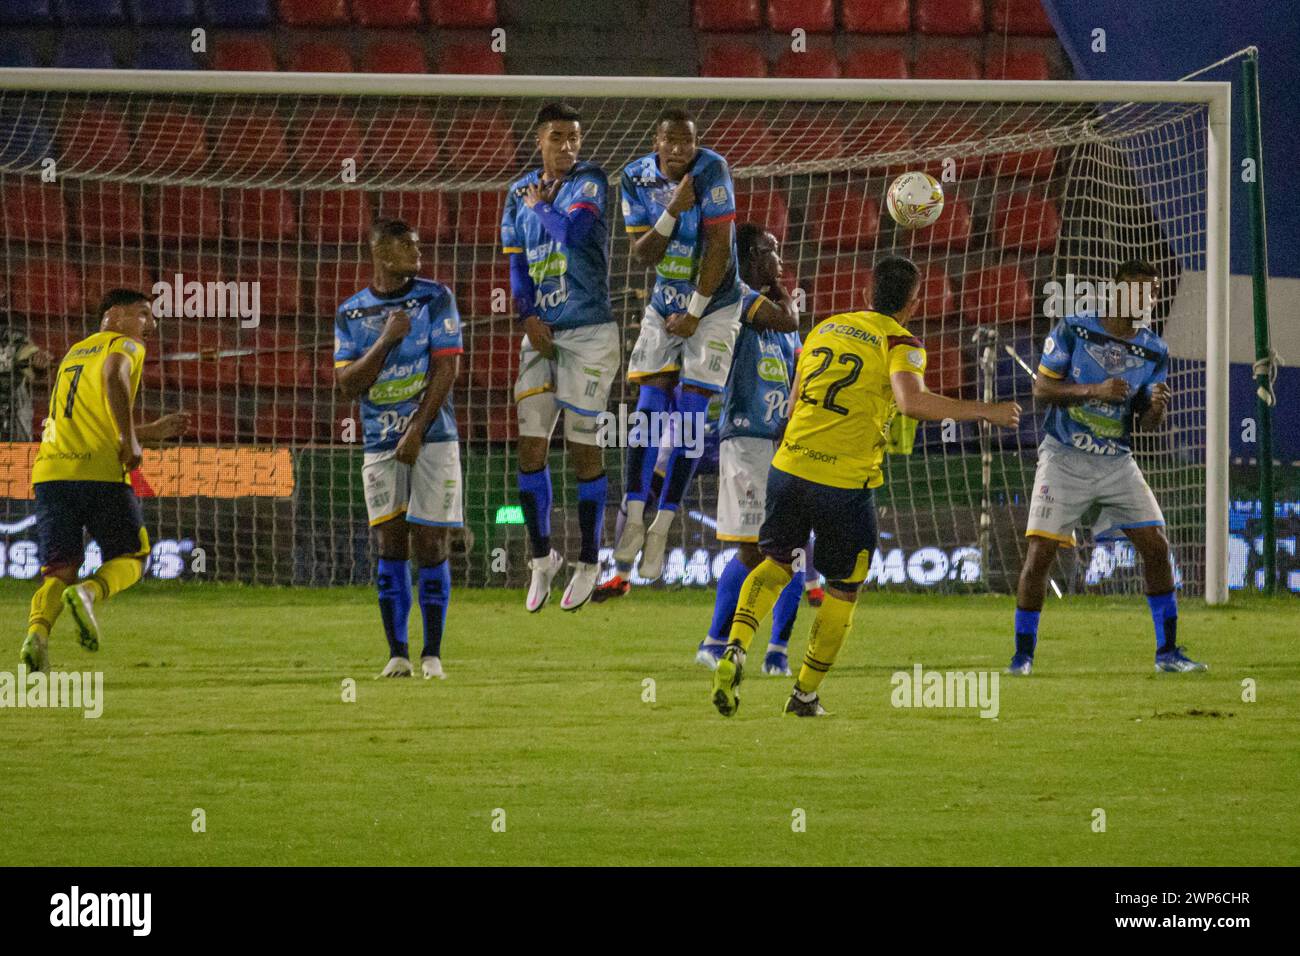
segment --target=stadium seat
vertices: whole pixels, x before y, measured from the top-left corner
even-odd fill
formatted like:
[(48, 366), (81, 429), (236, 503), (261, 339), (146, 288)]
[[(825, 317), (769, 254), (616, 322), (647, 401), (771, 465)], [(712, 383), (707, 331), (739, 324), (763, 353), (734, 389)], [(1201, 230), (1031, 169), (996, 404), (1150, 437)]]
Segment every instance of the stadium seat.
[[(264, 326), (253, 330), (244, 330), (240, 340), (240, 348), (253, 348), (258, 351), (252, 356), (241, 357), (239, 364), (240, 383), (247, 386), (266, 389), (275, 388), (314, 387), (316, 383), (315, 354), (304, 348), (297, 335), (290, 331), (283, 331)], [(267, 300), (263, 297), (264, 309)]]
[(439, 51), (437, 59), (439, 73), (461, 75), (504, 75), (506, 71), (504, 56), (485, 47), (460, 44), (446, 47)]
[(150, 232), (164, 239), (218, 239), (221, 235), (221, 212), (219, 199), (220, 191), (212, 188), (188, 186), (160, 186), (149, 206), (150, 220)]
[(985, 65), (985, 77), (991, 79), (1026, 80), (1046, 80), (1050, 78), (1050, 70), (1047, 56), (1042, 52), (1034, 50), (1009, 50), (1004, 52), (999, 47), (988, 50)]
[(921, 297), (914, 317), (919, 320), (940, 320), (953, 312), (955, 304), (951, 281), (942, 265), (937, 263), (918, 263), (921, 274)]
[(802, 29), (809, 33), (832, 33), (835, 28), (835, 6), (833, 0), (767, 0), (767, 21), (773, 31), (788, 34), (796, 28)]
[(206, 130), (199, 111), (186, 111), (183, 107), (160, 103), (148, 103), (140, 113), (135, 150), (136, 161), (152, 174), (193, 174), (204, 166), (208, 159)]
[(137, 241), (145, 235), (142, 189), (140, 185), (97, 181), (83, 181), (76, 193), (72, 224), (84, 243), (100, 243), (117, 245), (127, 241)]
[(316, 315), (331, 322), (342, 302), (366, 286), (369, 282), (371, 269), (368, 251), (360, 247), (340, 250), (339, 258), (318, 261), (312, 273), (313, 295), (313, 308)]
[(841, 0), (841, 22), (843, 32), (861, 34), (905, 34), (910, 31), (911, 21), (910, 0)]
[(226, 101), (212, 116), (210, 130), (212, 154), (222, 172), (232, 176), (240, 174), (264, 176), (282, 170), (288, 163), (289, 152), (285, 127), (279, 115), (272, 107), (239, 100)]
[(74, 35), (62, 40), (57, 48), (52, 67), (64, 69), (74, 68), (81, 69), (116, 69), (118, 65), (112, 48), (104, 38), (96, 36)]
[[(165, 319), (161, 320), (161, 372), (165, 381), (184, 390), (203, 392), (205, 401), (195, 403), (198, 407), (206, 404), (213, 391), (236, 386), (239, 382), (239, 358), (231, 356), (217, 356), (218, 351), (235, 347), (237, 340), (227, 324), (189, 317)], [(215, 279), (186, 275), (186, 281), (220, 281)], [(201, 353), (199, 357), (175, 358), (171, 355)]]
[(958, 196), (948, 195), (940, 219), (933, 225), (907, 232), (907, 241), (912, 250), (953, 251), (965, 250), (970, 244), (973, 225), (973, 219), (969, 203)]
[(1025, 191), (1000, 196), (994, 203), (991, 226), (996, 244), (1005, 249), (1037, 253), (1049, 251), (1054, 248), (1060, 231), (1061, 221), (1054, 202)]
[(122, 0), (64, 0), (60, 5), (60, 20), (66, 26), (118, 26), (126, 22), (126, 11)]
[(401, 219), (418, 232), (422, 244), (445, 241), (452, 238), (451, 205), (446, 195), (440, 191), (398, 192), (383, 193), (380, 199), (380, 214), (386, 217)]
[(500, 246), (500, 226), (504, 208), (504, 197), (500, 191), (462, 192), (459, 197), (456, 231), (456, 239), (463, 244)]
[[(912, 146), (912, 133), (903, 122), (890, 119), (873, 118), (851, 122), (844, 127), (843, 140), (844, 154), (851, 156), (877, 156), (909, 150)], [(906, 170), (906, 163), (873, 163), (873, 168), (884, 175), (896, 175)]]
[(197, 0), (129, 0), (134, 23), (144, 26), (190, 26), (200, 21)]
[(304, 193), (302, 219), (304, 238), (319, 243), (342, 244), (360, 242), (368, 238), (368, 231), (373, 218), (368, 194), (357, 190), (334, 190), (320, 191), (312, 190)]
[(964, 115), (952, 113), (925, 120), (924, 125), (913, 131), (913, 142), (918, 149), (934, 149), (942, 146), (945, 150), (942, 158), (936, 158), (923, 168), (927, 173), (942, 181), (944, 170), (944, 159), (954, 159), (958, 182), (981, 174), (987, 160), (986, 156), (974, 151), (977, 147), (968, 146), (964, 149), (959, 148), (964, 143), (974, 143), (990, 135), (974, 120)]
[(913, 23), (917, 33), (929, 35), (974, 35), (984, 32), (984, 0), (914, 0)]
[(293, 396), (282, 396), (279, 400), (267, 401), (259, 404), (254, 421), (254, 432), (257, 440), (276, 444), (295, 445), (309, 444), (316, 440), (317, 424), (310, 402), (296, 400)]
[(1029, 282), (1016, 264), (1006, 264), (967, 274), (962, 281), (961, 305), (963, 322), (970, 325), (988, 325), (1031, 318), (1033, 314), (1033, 298)]
[(44, 258), (36, 261), (14, 261), (8, 279), (8, 305), (11, 312), (17, 315), (33, 317), (42, 316), (62, 319), (79, 313), (82, 306), (82, 295), (79, 273), (73, 265), (56, 258)]
[(279, 0), (278, 5), (280, 22), (286, 27), (324, 27), (345, 26), (349, 25), (349, 19), (346, 0)]
[[(238, 419), (233, 397), (221, 396), (208, 396), (206, 400), (189, 409), (192, 437), (198, 441), (209, 444), (234, 443), (240, 440), (237, 423)], [(146, 359), (145, 373), (148, 377), (151, 362)], [(222, 408), (222, 399), (230, 404), (229, 408)]]
[[(137, 257), (136, 261), (103, 261), (83, 263), (81, 267), (81, 281), (83, 305), (87, 313), (93, 312), (109, 290), (116, 288), (139, 289), (147, 294), (151, 293), (157, 270), (140, 262)], [(125, 259), (132, 256), (139, 257), (140, 253), (129, 253), (123, 250), (119, 254)]]
[[(169, 283), (173, 283), (177, 274), (182, 275), (182, 281), (228, 281), (232, 276), (232, 271), (226, 261), (212, 249), (213, 245), (203, 246), (165, 243), (160, 246), (159, 264), (157, 270), (159, 277)], [(179, 319), (165, 319), (169, 323), (182, 321)]]
[(981, 74), (979, 62), (976, 56), (972, 51), (959, 47), (937, 47), (924, 49), (919, 52), (912, 67), (912, 77), (916, 79), (933, 79), (962, 80), (979, 79)]
[(702, 31), (745, 31), (758, 30), (763, 25), (759, 0), (693, 0), (695, 29)]
[(755, 47), (740, 43), (719, 43), (710, 47), (703, 56), (700, 68), (700, 75), (708, 77), (764, 77), (768, 75), (768, 65), (764, 54)]
[(220, 27), (255, 27), (268, 26), (273, 22), (272, 9), (272, 0), (205, 0), (204, 9), (207, 23)]
[(38, 59), (36, 50), (30, 40), (14, 36), (2, 36), (0, 40), (0, 67), (13, 68), (36, 68), (42, 65)]
[(858, 188), (832, 187), (825, 190), (816, 190), (813, 198), (808, 207), (807, 235), (812, 237), (823, 250), (839, 252), (875, 249), (880, 227), (880, 206), (876, 200), (863, 194)]
[(7, 26), (29, 25), (40, 26), (51, 26), (54, 21), (54, 0), (8, 0), (0, 6), (0, 24)]
[(308, 41), (297, 45), (291, 51), (286, 66), (287, 71), (296, 72), (348, 73), (356, 71), (351, 52), (340, 43), (320, 41)]
[(992, 30), (998, 33), (1054, 37), (1056, 33), (1042, 5), (1041, 0), (994, 0), (992, 11)]
[(419, 182), (437, 173), (442, 162), (443, 139), (431, 116), (421, 107), (413, 107), (398, 111), (385, 112), (377, 117), (371, 128), (364, 165), (367, 174), (379, 173), (386, 181)]
[[(1005, 176), (1020, 180), (1035, 180), (1049, 177), (1055, 168), (1056, 152), (1054, 147), (1046, 146), (1041, 149), (1002, 154), (991, 158), (990, 162), (993, 170), (998, 176)], [(1007, 124), (997, 131), (999, 135), (1012, 135), (1033, 130), (1014, 124)]]
[(359, 26), (367, 28), (385, 28), (418, 27), (422, 24), (421, 5), (420, 0), (351, 0), (352, 20)]
[(434, 26), (442, 28), (483, 28), (496, 26), (498, 22), (498, 14), (495, 0), (426, 0), (425, 6), (429, 22)]
[[(258, 303), (260, 310), (260, 318), (263, 324), (271, 317), (284, 317), (294, 319), (302, 314), (303, 303), (301, 274), (303, 267), (295, 258), (264, 258), (254, 251), (239, 257), (236, 263), (235, 278), (240, 282), (258, 282)], [(302, 384), (311, 385), (311, 371)], [(311, 359), (308, 355), (306, 368), (310, 369)], [(288, 364), (286, 359), (276, 359), (281, 364)]]
[(7, 180), (0, 194), (3, 207), (0, 211), (0, 222), (5, 238), (11, 242), (61, 242), (67, 235), (65, 202), (61, 186), (56, 183), (42, 183), (27, 177), (15, 177)]
[(704, 132), (704, 142), (716, 145), (732, 170), (742, 167), (765, 164), (773, 161), (777, 154), (778, 144), (767, 120), (759, 116), (742, 113), (729, 113), (715, 119)]
[(784, 243), (789, 229), (789, 214), (788, 205), (783, 192), (779, 189), (755, 189), (742, 187), (736, 194), (736, 224), (748, 222), (758, 223), (774, 235), (778, 242)]
[(773, 155), (780, 157), (782, 162), (792, 163), (813, 160), (827, 160), (839, 158), (844, 155), (844, 125), (836, 120), (800, 115), (800, 107), (795, 104), (785, 111), (779, 111), (773, 120), (772, 131), (774, 143)]
[(481, 334), (471, 337), (467, 345), (467, 363), (469, 367), (471, 384), (478, 388), (500, 390), (512, 389), (518, 370), (520, 340), (516, 336), (505, 334)]
[(383, 40), (372, 43), (367, 47), (361, 59), (360, 68), (362, 72), (375, 73), (390, 73), (423, 74), (429, 72), (426, 54), (423, 43), (417, 40), (399, 40), (388, 41)]
[(337, 181), (345, 159), (364, 160), (361, 132), (356, 122), (346, 115), (337, 114), (331, 106), (323, 105), (309, 110), (296, 117), (290, 131), (290, 137), (293, 144), (291, 161), (304, 173)]
[(274, 72), (278, 70), (275, 53), (268, 41), (259, 36), (235, 36), (233, 37), (218, 37), (214, 44), (210, 64), (212, 69), (222, 71)]
[(148, 37), (142, 40), (137, 50), (133, 66), (137, 69), (164, 70), (195, 70), (200, 68), (199, 61), (193, 52), (187, 39), (168, 36), (161, 37)]
[(842, 76), (850, 78), (879, 79), (908, 79), (910, 74), (904, 50), (896, 48), (873, 48), (854, 50), (844, 57), (841, 63)]
[(225, 196), (225, 233), (233, 239), (262, 242), (294, 238), (297, 234), (297, 217), (293, 195), (285, 189), (227, 189)]
[(842, 312), (866, 309), (869, 305), (873, 286), (873, 273), (869, 268), (856, 266), (853, 259), (841, 259), (825, 262), (811, 284), (809, 299), (812, 320), (815, 324), (830, 315)]
[(774, 76), (792, 78), (838, 78), (840, 74), (840, 66), (833, 49), (810, 48), (803, 52), (786, 50), (777, 58), (772, 71)]
[(517, 143), (513, 129), (506, 113), (486, 112), (463, 112), (455, 115), (450, 121), (447, 136), (446, 173), (453, 176), (470, 177), (490, 177), (517, 174)]
[(924, 377), (927, 389), (954, 399), (961, 397), (968, 379), (968, 363), (962, 336), (959, 332), (940, 332), (923, 338), (926, 349), (927, 365)]

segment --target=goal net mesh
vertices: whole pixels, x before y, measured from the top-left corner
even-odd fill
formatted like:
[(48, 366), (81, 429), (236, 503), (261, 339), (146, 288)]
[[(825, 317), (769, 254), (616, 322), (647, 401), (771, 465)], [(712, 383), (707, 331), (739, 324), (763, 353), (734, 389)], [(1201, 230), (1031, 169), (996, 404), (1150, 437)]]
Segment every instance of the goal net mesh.
[[(9, 323), (58, 358), (99, 320), (91, 314), (105, 289), (124, 285), (158, 295), (159, 328), (145, 367), (140, 414), (187, 409), (196, 427), (176, 446), (148, 452), (136, 483), (145, 504), (157, 576), (319, 585), (370, 581), (372, 557), (361, 489), (358, 412), (333, 390), (332, 325), (338, 303), (370, 281), (366, 230), (377, 215), (405, 218), (421, 233), (425, 274), (453, 288), (464, 320), (465, 353), (452, 396), (461, 433), (467, 532), (453, 541), (453, 573), (459, 583), (519, 586), (527, 582), (525, 531), (516, 504), (512, 385), (520, 347), (498, 235), (505, 185), (538, 162), (531, 127), (537, 108), (553, 98), (107, 93), (0, 91), (0, 292)], [(923, 298), (913, 329), (929, 350), (928, 386), (948, 396), (1019, 401), (1026, 412), (1018, 432), (989, 432), (972, 425), (921, 424), (909, 453), (890, 454), (879, 498), (881, 539), (870, 580), (880, 586), (1007, 591), (1016, 585), (1042, 415), (1031, 400), (1031, 373), (1053, 318), (1045, 312), (1051, 282), (1104, 280), (1123, 259), (1149, 258), (1162, 274), (1155, 327), (1173, 343), (1171, 416), (1162, 430), (1137, 437), (1135, 453), (1165, 511), (1182, 586), (1201, 594), (1204, 574), (1206, 108), (1200, 104), (693, 100), (569, 98), (583, 114), (583, 155), (611, 177), (611, 290), (627, 353), (635, 339), (653, 276), (632, 262), (616, 196), (620, 168), (651, 149), (653, 120), (667, 104), (695, 114), (701, 142), (727, 158), (737, 187), (738, 220), (763, 223), (781, 240), (787, 279), (801, 290), (805, 331), (831, 313), (867, 307), (873, 259), (892, 252), (911, 256), (923, 269)], [(37, 573), (29, 479), (33, 451), (18, 400), (6, 414), (3, 574), (27, 578)], [(665, 584), (708, 584), (728, 558), (712, 533), (717, 478), (706, 469), (689, 492), (666, 565)], [(1054, 572), (1062, 590), (1136, 591), (1141, 586), (1132, 548), (1086, 537)], [(936, 225), (908, 233), (884, 213), (887, 184), (908, 169), (926, 169), (943, 182), (947, 203)], [(577, 555), (576, 489), (557, 431), (553, 452), (555, 546)], [(12, 393), (31, 392), (36, 438), (49, 400), (46, 372), (0, 362)], [(622, 452), (610, 448), (609, 545), (621, 490)], [(610, 403), (636, 405), (635, 389), (620, 379)]]

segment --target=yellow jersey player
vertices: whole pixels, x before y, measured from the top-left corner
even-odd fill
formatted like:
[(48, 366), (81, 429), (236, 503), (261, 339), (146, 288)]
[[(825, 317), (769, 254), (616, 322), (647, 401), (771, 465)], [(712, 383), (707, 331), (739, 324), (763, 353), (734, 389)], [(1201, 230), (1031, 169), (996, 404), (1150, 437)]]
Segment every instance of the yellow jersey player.
[[(107, 293), (98, 311), (102, 318), (100, 331), (72, 345), (59, 366), (32, 476), (36, 505), (36, 525), (43, 580), (31, 603), (27, 636), (21, 651), (21, 661), (31, 670), (48, 671), (48, 637), (62, 607), (67, 606), (80, 632), (80, 644), (89, 651), (98, 650), (100, 633), (93, 606), (139, 581), (151, 550), (139, 503), (128, 476), (142, 462), (141, 444), (183, 435), (190, 421), (184, 413), (170, 414), (148, 424), (133, 424), (133, 403), (139, 387), (147, 339), (157, 327), (146, 296), (133, 290), (115, 289)], [(85, 534), (97, 542), (104, 558), (101, 567), (86, 582), (73, 586), (84, 558)]]
[(915, 264), (906, 258), (888, 257), (875, 264), (871, 310), (833, 315), (816, 326), (805, 340), (791, 389), (791, 416), (768, 473), (764, 521), (758, 535), (764, 559), (744, 580), (726, 648), (714, 673), (712, 701), (723, 717), (737, 713), (745, 654), (760, 624), (772, 610), (812, 532), (816, 534), (818, 568), (827, 579), (825, 598), (812, 624), (807, 651), (784, 714), (800, 716), (824, 716), (817, 690), (836, 657), (850, 628), (858, 591), (867, 573), (877, 536), (873, 489), (884, 484), (881, 465), (890, 421), (899, 412), (920, 420), (984, 420), (1008, 429), (1018, 426), (1020, 407), (1014, 403), (989, 403), (952, 399), (927, 392), (922, 378), (926, 365), (925, 347), (906, 327), (920, 297), (920, 276)]

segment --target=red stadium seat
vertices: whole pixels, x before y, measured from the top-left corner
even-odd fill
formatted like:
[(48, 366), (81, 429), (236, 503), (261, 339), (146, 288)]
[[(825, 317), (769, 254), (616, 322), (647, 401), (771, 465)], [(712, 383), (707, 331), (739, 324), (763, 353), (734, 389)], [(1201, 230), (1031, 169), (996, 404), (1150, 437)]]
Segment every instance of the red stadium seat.
[(914, 0), (914, 25), (917, 33), (933, 35), (974, 35), (984, 32), (984, 0)]
[(459, 197), (456, 231), (457, 241), (466, 244), (491, 245), (500, 249), (500, 226), (504, 208), (504, 197), (500, 191), (462, 192)]
[(768, 0), (767, 9), (767, 21), (773, 31), (789, 34), (793, 29), (800, 28), (809, 33), (832, 33), (835, 28), (835, 6), (833, 0)]
[(799, 116), (796, 109), (790, 116), (784, 116), (779, 113), (772, 123), (775, 143), (774, 155), (779, 156), (783, 162), (797, 162), (809, 160), (826, 160), (838, 158), (844, 155), (844, 127), (839, 121)]
[(808, 209), (808, 223), (810, 234), (822, 248), (829, 251), (846, 252), (857, 250), (871, 250), (876, 246), (880, 225), (880, 207), (876, 200), (853, 188), (832, 187), (824, 191), (818, 191)]
[(505, 115), (495, 112), (467, 112), (455, 116), (450, 122), (445, 138), (448, 144), (445, 175), (471, 177), (502, 176), (517, 172), (517, 142), (510, 121)]
[(840, 66), (833, 49), (809, 48), (804, 53), (786, 49), (778, 58), (773, 67), (773, 75), (780, 77), (817, 79), (836, 78), (840, 77)]
[(80, 184), (73, 221), (75, 227), (84, 242), (119, 244), (129, 240), (139, 240), (145, 234), (142, 189), (139, 185), (86, 180)]
[(359, 26), (373, 28), (421, 26), (422, 21), (420, 0), (351, 0), (351, 4), (353, 21)]
[(907, 232), (909, 246), (914, 250), (961, 251), (969, 246), (972, 234), (973, 219), (969, 203), (950, 193), (947, 197), (939, 220), (931, 226)]
[(1029, 283), (1016, 265), (1010, 264), (986, 269), (965, 275), (962, 284), (962, 315), (964, 323), (972, 325), (985, 325), (1031, 318), (1033, 314), (1033, 298)]
[(873, 272), (868, 268), (856, 266), (851, 258), (826, 262), (813, 280), (809, 300), (813, 321), (818, 322), (830, 315), (840, 312), (862, 310), (869, 307), (873, 285)]
[(338, 183), (344, 159), (354, 159), (363, 162), (365, 158), (360, 130), (357, 123), (350, 116), (337, 114), (332, 106), (322, 106), (311, 109), (295, 119), (291, 134), (293, 142), (293, 160), (303, 172), (322, 177), (333, 183)]
[(264, 388), (313, 388), (316, 383), (315, 353), (307, 349), (292, 331), (280, 331), (273, 328), (260, 328), (243, 332), (240, 341), (240, 348), (253, 348), (258, 351), (253, 355), (241, 357), (239, 363), (240, 382), (248, 386)]
[(944, 268), (938, 264), (919, 264), (921, 273), (921, 297), (914, 317), (919, 320), (940, 320), (954, 311), (955, 301), (951, 282)]
[(236, 101), (214, 114), (210, 128), (211, 150), (221, 171), (230, 175), (245, 174), (264, 175), (268, 172), (281, 170), (287, 165), (289, 154), (286, 131), (282, 121), (273, 108)]
[[(159, 277), (169, 283), (174, 283), (176, 274), (181, 274), (182, 282), (195, 281), (205, 282), (212, 281), (228, 281), (233, 274), (221, 256), (205, 249), (167, 244), (162, 248), (158, 270)], [(179, 321), (167, 317), (164, 322)]]
[(518, 372), (520, 341), (518, 337), (505, 334), (489, 334), (472, 336), (467, 349), (471, 383), (474, 387), (501, 390), (512, 389)]
[(499, 411), (486, 416), (482, 424), (482, 436), (485, 441), (501, 444), (514, 444), (518, 438), (518, 431), (516, 411), (511, 392), (507, 389), (499, 403)]
[(152, 174), (192, 174), (201, 169), (207, 161), (207, 138), (202, 116), (196, 111), (190, 112), (178, 107), (150, 103), (144, 107), (139, 121), (135, 152), (138, 162)]
[(225, 230), (227, 235), (233, 238), (248, 241), (271, 241), (294, 238), (297, 234), (297, 216), (293, 195), (284, 189), (227, 189), (225, 201)]
[[(844, 128), (843, 145), (845, 154), (851, 156), (882, 156), (912, 149), (912, 133), (903, 122), (889, 119), (869, 119), (850, 123)], [(888, 175), (900, 174), (908, 168), (905, 162), (892, 163), (879, 161), (873, 163), (873, 168)]]
[(452, 238), (451, 205), (446, 195), (439, 191), (424, 192), (391, 192), (383, 194), (380, 201), (381, 213), (385, 217), (401, 219), (418, 232), (422, 243), (445, 241)]
[(912, 77), (916, 79), (935, 79), (962, 80), (979, 79), (981, 74), (979, 62), (975, 54), (969, 50), (958, 47), (938, 47), (925, 49), (918, 53), (912, 68)]
[(780, 189), (760, 189), (740, 188), (736, 195), (736, 223), (740, 224), (748, 222), (757, 223), (773, 234), (779, 243), (784, 243), (788, 232), (789, 222), (789, 210), (784, 194)]
[(768, 75), (768, 66), (765, 56), (759, 49), (745, 44), (735, 43), (718, 43), (709, 48), (704, 55), (700, 68), (700, 75), (708, 77), (764, 77)]
[(1041, 0), (994, 0), (992, 11), (992, 30), (997, 33), (1009, 33), (1014, 35), (1055, 36), (1055, 31), (1051, 22), (1041, 4)]
[[(198, 403), (188, 411), (191, 417), (191, 426), (190, 437), (207, 444), (224, 443), (233, 444), (240, 439), (237, 423), (238, 419), (232, 400), (230, 408), (222, 408), (217, 396), (209, 396), (204, 402)], [(147, 360), (146, 367), (146, 376), (150, 365)], [(234, 397), (227, 397), (228, 402)]]
[(314, 289), (313, 304), (318, 321), (329, 321), (332, 330), (335, 315), (342, 302), (366, 286), (371, 279), (371, 267), (367, 249), (358, 248), (341, 250), (341, 259), (316, 262), (312, 275)]
[(977, 144), (988, 136), (975, 121), (956, 114), (952, 114), (927, 123), (913, 132), (914, 143), (918, 149), (943, 149), (941, 155), (924, 167), (925, 171), (943, 182), (944, 160), (953, 159), (958, 182), (979, 175), (983, 170), (987, 157), (981, 153)]
[(1046, 80), (1050, 78), (1050, 70), (1047, 56), (1043, 52), (1032, 50), (1011, 50), (1004, 52), (998, 48), (988, 51), (985, 66), (985, 77), (991, 79), (1024, 80)]
[[(237, 340), (227, 326), (194, 318), (173, 318), (159, 320), (165, 327), (160, 335), (161, 373), (166, 382), (184, 389), (206, 391), (236, 386), (239, 381), (239, 358), (232, 356), (219, 356), (220, 351), (234, 347)], [(184, 358), (173, 357), (181, 354), (188, 356)]]
[(702, 31), (747, 31), (760, 29), (762, 22), (759, 0), (693, 0), (695, 29)]
[(338, 43), (315, 41), (308, 41), (295, 46), (289, 56), (286, 69), (295, 72), (349, 73), (356, 71), (352, 54), (346, 47)]
[(466, 45), (454, 45), (442, 49), (438, 55), (438, 72), (444, 74), (467, 75), (504, 75), (506, 71), (504, 57), (499, 53), (482, 46)]
[(778, 143), (767, 121), (761, 117), (739, 113), (723, 115), (713, 121), (704, 133), (703, 140), (704, 144), (716, 149), (725, 159), (732, 170), (742, 167), (767, 164), (774, 161), (778, 154)]
[(257, 282), (259, 315), (263, 323), (273, 316), (296, 317), (302, 313), (303, 301), (302, 291), (303, 283), (300, 274), (304, 268), (294, 259), (249, 254), (241, 257), (236, 262), (235, 279), (245, 282)]
[(346, 0), (279, 0), (279, 19), (284, 26), (294, 27), (348, 26), (349, 22)]
[(909, 32), (911, 19), (910, 0), (842, 0), (841, 9), (842, 29), (847, 33), (870, 34), (905, 34)]
[(233, 37), (218, 37), (214, 45), (210, 64), (212, 69), (223, 71), (239, 71), (272, 72), (278, 70), (275, 54), (268, 41), (259, 36), (237, 36)]
[(852, 51), (841, 61), (841, 71), (843, 76), (851, 78), (878, 79), (906, 79), (911, 76), (904, 51), (897, 48), (871, 48)]
[(318, 427), (322, 434), (329, 423), (317, 421), (314, 408), (310, 402), (291, 396), (277, 401), (269, 401), (259, 405), (254, 422), (256, 440), (287, 445), (304, 445), (317, 441)]
[(504, 256), (494, 261), (477, 263), (471, 271), (468, 283), (457, 283), (454, 290), (459, 308), (463, 316), (470, 315), (482, 318), (502, 316), (513, 313), (508, 264)]
[(498, 21), (497, 9), (495, 0), (426, 0), (426, 10), (429, 21), (434, 26), (444, 28), (481, 28), (497, 26)]
[(377, 41), (367, 47), (362, 57), (360, 68), (362, 72), (382, 73), (423, 74), (429, 72), (426, 54), (423, 43), (417, 40), (399, 40)]
[(157, 270), (138, 261), (125, 261), (85, 262), (81, 269), (81, 289), (84, 308), (89, 313), (96, 309), (106, 293), (113, 288), (137, 289), (153, 298), (152, 290)]
[(927, 389), (949, 397), (960, 397), (967, 382), (967, 363), (961, 334), (956, 332), (942, 332), (925, 338), (927, 365), (924, 377)]
[(345, 244), (360, 242), (367, 238), (372, 216), (368, 194), (357, 190), (307, 191), (304, 196), (302, 218), (304, 237), (311, 241), (320, 243)]
[[(996, 175), (1009, 177), (1019, 180), (1031, 180), (1047, 178), (1051, 175), (1055, 167), (1056, 151), (1054, 147), (1045, 147), (1041, 149), (1002, 154), (990, 159)], [(1013, 135), (1024, 132), (1032, 132), (1032, 128), (1021, 127), (1014, 124), (1007, 124), (998, 131), (998, 135)]]
[(222, 228), (218, 189), (188, 186), (160, 186), (150, 205), (150, 231), (164, 239), (216, 239), (220, 237)]
[(0, 226), (5, 237), (12, 242), (59, 242), (67, 235), (65, 203), (61, 186), (56, 183), (41, 183), (29, 178), (10, 178), (0, 194)]
[(436, 174), (441, 166), (444, 137), (423, 107), (408, 107), (401, 110), (386, 111), (377, 116), (368, 135), (365, 168), (368, 173), (378, 173), (388, 180), (399, 179), (405, 182), (418, 183), (426, 180)]
[(992, 217), (992, 226), (995, 242), (1003, 248), (1038, 253), (1049, 251), (1055, 247), (1060, 230), (1061, 222), (1055, 204), (1050, 200), (1022, 191), (999, 197), (995, 202)]
[(111, 172), (131, 165), (132, 141), (123, 113), (115, 109), (89, 103), (63, 114), (58, 126), (57, 141), (60, 151), (59, 166), (65, 171), (90, 172)]

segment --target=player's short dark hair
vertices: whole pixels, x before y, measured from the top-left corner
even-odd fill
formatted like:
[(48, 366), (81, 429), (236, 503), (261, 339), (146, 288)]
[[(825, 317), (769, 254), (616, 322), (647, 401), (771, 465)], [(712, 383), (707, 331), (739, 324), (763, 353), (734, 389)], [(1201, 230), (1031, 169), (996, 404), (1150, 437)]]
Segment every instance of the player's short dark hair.
[(581, 123), (581, 117), (580, 112), (572, 106), (563, 102), (553, 102), (545, 105), (538, 111), (534, 126), (539, 127), (549, 122), (558, 121)]
[(1159, 278), (1159, 272), (1150, 261), (1141, 259), (1131, 259), (1119, 264), (1114, 274), (1114, 281), (1119, 282), (1127, 280), (1155, 278)]
[(920, 274), (916, 265), (908, 257), (890, 256), (877, 261), (873, 271), (874, 279), (872, 297), (872, 309), (885, 314), (892, 315), (902, 310), (911, 298), (920, 280)]
[(655, 123), (656, 130), (666, 123), (672, 123), (695, 124), (695, 119), (689, 112), (679, 107), (668, 107), (661, 111)]
[(122, 288), (115, 288), (108, 291), (101, 300), (95, 316), (100, 317), (113, 308), (120, 306), (132, 305), (142, 302), (148, 303), (150, 300), (148, 296), (137, 290)]
[(767, 231), (765, 227), (756, 223), (748, 222), (740, 225), (736, 231), (737, 258), (739, 262), (744, 263), (753, 253), (755, 247), (762, 237)]
[(370, 231), (370, 240), (372, 244), (386, 238), (405, 238), (413, 231), (411, 226), (404, 220), (393, 218), (380, 218), (373, 222)]

